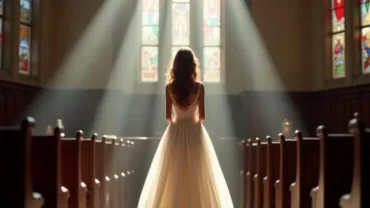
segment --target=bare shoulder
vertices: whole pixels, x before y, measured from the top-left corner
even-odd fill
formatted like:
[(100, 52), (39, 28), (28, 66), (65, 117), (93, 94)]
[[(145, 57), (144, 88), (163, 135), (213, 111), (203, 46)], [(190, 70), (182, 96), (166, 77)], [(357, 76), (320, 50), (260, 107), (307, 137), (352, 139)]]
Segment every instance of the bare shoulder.
[(165, 89), (168, 90), (170, 89), (172, 84), (171, 83), (167, 83), (169, 84), (166, 84)]
[(204, 88), (204, 84), (202, 82), (198, 81), (196, 83), (197, 87)]
[(205, 92), (204, 84), (201, 82), (197, 81), (196, 83), (197, 87), (196, 87), (198, 90), (201, 96), (203, 96)]

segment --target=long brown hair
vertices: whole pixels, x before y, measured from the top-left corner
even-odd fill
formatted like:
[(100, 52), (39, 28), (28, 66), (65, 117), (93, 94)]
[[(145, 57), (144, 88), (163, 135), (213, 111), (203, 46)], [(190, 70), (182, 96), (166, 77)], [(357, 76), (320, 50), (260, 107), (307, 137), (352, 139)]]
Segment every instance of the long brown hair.
[(199, 69), (198, 67), (199, 63), (198, 59), (190, 48), (185, 47), (180, 49), (176, 54), (168, 71), (168, 82), (171, 87), (171, 91), (173, 94), (177, 104), (182, 107), (186, 107), (188, 97), (193, 89), (194, 85), (198, 78), (199, 74)]

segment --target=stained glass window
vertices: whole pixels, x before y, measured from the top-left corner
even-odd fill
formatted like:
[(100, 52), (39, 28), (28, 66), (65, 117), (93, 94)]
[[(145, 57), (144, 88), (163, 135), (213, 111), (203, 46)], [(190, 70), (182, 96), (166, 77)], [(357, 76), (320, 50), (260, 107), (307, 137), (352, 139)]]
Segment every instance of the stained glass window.
[(189, 47), (190, 45), (190, 26), (191, 28), (190, 19), (190, 0), (172, 0), (172, 58), (174, 58), (179, 49), (183, 47)]
[(362, 50), (362, 73), (370, 73), (370, 10), (369, 8), (370, 4), (369, 0), (361, 0), (361, 6), (360, 4), (361, 12), (361, 24), (362, 28), (361, 30), (362, 36), (361, 40)]
[(142, 59), (142, 81), (149, 82), (157, 81), (158, 79), (158, 47), (142, 47), (141, 55)]
[(204, 24), (203, 25), (204, 36), (203, 38), (204, 46), (203, 53), (204, 63), (203, 61), (204, 67), (204, 71), (203, 78), (204, 82), (221, 82), (221, 0), (204, 0), (203, 13)]
[(172, 45), (179, 46), (186, 46), (190, 45), (190, 4), (188, 3), (173, 3), (172, 6)]
[(159, 0), (142, 0), (142, 38), (141, 61), (141, 81), (146, 82), (158, 82), (158, 58), (159, 36)]
[(32, 27), (31, 29), (32, 18), (31, 13), (32, 15), (32, 0), (21, 0), (20, 3), (20, 23), (21, 23), (19, 31), (20, 31), (19, 50), (19, 73), (27, 75), (29, 75), (31, 70), (30, 66), (31, 54), (31, 35)]
[(4, 15), (3, 17), (4, 0), (0, 0), (0, 68), (2, 68), (2, 56), (3, 52), (2, 54), (3, 48), (3, 23), (4, 17), (3, 19)]
[[(201, 38), (203, 43), (199, 48), (195, 48), (195, 52), (201, 57), (203, 71), (202, 78), (204, 82), (220, 82), (222, 75), (221, 71), (222, 65), (222, 39), (221, 35), (222, 25), (221, 4), (222, 0), (203, 0), (195, 3), (203, 4), (199, 14), (202, 18), (202, 28), (198, 35), (195, 39)], [(159, 38), (161, 32), (159, 22), (159, 18), (160, 14), (159, 5), (160, 0), (142, 0), (142, 30), (141, 67), (141, 82), (158, 82)], [(171, 58), (174, 58), (179, 49), (183, 47), (189, 47), (195, 43), (191, 38), (190, 31), (197, 26), (192, 24), (191, 17), (198, 16), (191, 9), (190, 0), (172, 0), (170, 17), (171, 21), (171, 54)]]
[(332, 25), (331, 29), (332, 33), (332, 75), (334, 79), (341, 78), (345, 77), (345, 17), (344, 0), (331, 0), (331, 15)]

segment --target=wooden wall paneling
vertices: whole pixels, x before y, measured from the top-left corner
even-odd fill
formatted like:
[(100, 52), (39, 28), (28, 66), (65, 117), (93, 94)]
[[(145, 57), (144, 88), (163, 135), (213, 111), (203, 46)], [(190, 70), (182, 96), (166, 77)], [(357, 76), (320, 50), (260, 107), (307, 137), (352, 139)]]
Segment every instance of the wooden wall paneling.
[[(315, 130), (317, 126), (323, 124), (332, 132), (347, 132), (347, 122), (352, 116), (354, 112), (359, 112), (362, 120), (367, 123), (370, 123), (370, 85), (367, 85), (316, 92), (244, 92), (239, 95), (229, 95), (232, 100), (230, 108), (234, 108), (235, 112), (233, 115), (235, 122), (236, 136), (241, 135), (253, 138), (258, 136), (262, 137), (267, 134), (272, 135), (276, 133), (275, 131), (280, 129), (282, 120), (281, 116), (291, 118), (296, 113), (300, 115), (299, 118), (303, 125), (309, 133), (307, 136), (315, 136)], [(14, 124), (24, 111), (32, 102), (36, 97), (41, 88), (2, 81), (0, 81), (0, 125), (7, 125)], [(81, 94), (85, 101), (79, 107), (86, 109), (94, 109), (99, 103), (94, 96), (87, 91), (69, 90), (67, 93)], [(132, 100), (134, 108), (130, 109), (130, 114), (139, 116), (145, 112), (146, 105), (140, 104), (143, 103), (141, 99), (142, 95), (122, 95), (127, 100)], [(274, 99), (283, 95), (289, 98), (295, 107), (297, 112), (292, 111), (288, 106), (274, 106), (267, 108), (275, 103)], [(210, 129), (216, 129), (221, 133), (225, 131), (219, 126), (214, 125), (210, 121), (209, 126)], [(210, 115), (217, 114), (218, 108), (214, 106), (208, 110), (211, 110)], [(271, 117), (277, 111), (275, 118), (263, 118), (267, 111)], [(60, 93), (60, 90), (51, 90), (51, 93)], [(134, 125), (145, 125), (143, 121)], [(97, 93), (103, 95), (104, 91)], [(90, 125), (80, 124), (84, 127)], [(217, 101), (217, 95), (213, 95)], [(292, 128), (300, 128), (297, 125)], [(136, 129), (133, 134), (137, 134)]]

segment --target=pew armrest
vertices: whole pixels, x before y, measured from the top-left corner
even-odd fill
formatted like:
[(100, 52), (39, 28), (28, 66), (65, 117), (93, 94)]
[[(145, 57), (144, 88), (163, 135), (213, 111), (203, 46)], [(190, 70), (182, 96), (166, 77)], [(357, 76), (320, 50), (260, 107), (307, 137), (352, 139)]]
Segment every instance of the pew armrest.
[(312, 188), (310, 192), (311, 200), (312, 208), (316, 208), (317, 206), (317, 204), (319, 204), (318, 200), (319, 186), (315, 186), (317, 187)]
[(68, 208), (69, 203), (68, 202), (68, 201), (70, 197), (70, 193), (68, 189), (66, 187), (62, 186), (61, 185), (59, 192), (59, 197), (58, 204), (60, 208)]
[(101, 195), (99, 195), (101, 186), (100, 181), (98, 179), (94, 179), (94, 191), (93, 195), (94, 193), (93, 198), (94, 198), (93, 202), (95, 206), (93, 207), (99, 207), (100, 202), (99, 198), (100, 200), (99, 196)]
[(319, 190), (319, 187), (317, 186), (313, 188), (312, 188), (310, 192), (310, 195), (312, 199), (316, 198)]
[(297, 184), (297, 182), (293, 182), (290, 186), (289, 188), (290, 192), (291, 200), (291, 207), (300, 207), (300, 197), (299, 188)]
[(268, 175), (267, 177), (266, 175), (263, 179), (262, 193), (263, 203), (269, 207), (271, 207), (273, 203), (272, 200), (272, 195), (271, 197), (272, 192), (271, 187), (272, 189), (270, 182)]
[(282, 184), (280, 180), (278, 180), (280, 179), (276, 180), (274, 184), (275, 190), (275, 206), (278, 207), (284, 207), (283, 195), (282, 190), (283, 192), (282, 188)]
[(41, 194), (37, 192), (33, 192), (32, 195), (32, 207), (36, 208), (40, 208), (43, 207), (44, 203), (44, 200)]
[(257, 180), (258, 176), (258, 174), (256, 174), (253, 176), (253, 180)]
[(290, 186), (289, 188), (290, 192), (294, 192), (296, 188), (296, 182), (293, 182)]
[(280, 180), (276, 180), (274, 184), (274, 187), (277, 188), (279, 187), (281, 183)]
[(344, 195), (340, 198), (339, 203), (340, 207), (345, 208), (351, 208), (351, 196), (350, 194), (346, 194)]
[(80, 195), (79, 203), (81, 206), (82, 207), (86, 207), (87, 203), (86, 201), (87, 197), (87, 185), (83, 182), (81, 182), (79, 187)]
[(263, 184), (265, 184), (268, 179), (268, 176), (265, 176), (263, 179)]

